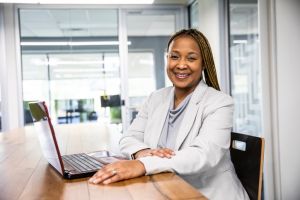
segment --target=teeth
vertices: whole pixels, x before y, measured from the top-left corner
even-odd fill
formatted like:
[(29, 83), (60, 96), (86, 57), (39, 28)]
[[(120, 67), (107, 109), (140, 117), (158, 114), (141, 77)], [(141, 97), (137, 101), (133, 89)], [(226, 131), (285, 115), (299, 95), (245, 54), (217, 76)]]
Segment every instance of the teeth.
[(188, 74), (176, 74), (176, 77), (182, 79), (189, 77), (188, 76)]

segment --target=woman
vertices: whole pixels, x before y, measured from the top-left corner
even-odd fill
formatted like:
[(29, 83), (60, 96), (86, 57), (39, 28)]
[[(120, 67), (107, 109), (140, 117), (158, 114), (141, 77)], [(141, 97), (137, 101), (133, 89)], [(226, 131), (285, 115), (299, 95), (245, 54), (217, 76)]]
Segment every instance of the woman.
[(106, 184), (135, 177), (169, 171), (175, 172), (199, 190), (210, 199), (248, 199), (248, 196), (236, 175), (230, 157), (229, 149), (233, 110), (233, 102), (231, 97), (219, 91), (215, 67), (209, 43), (203, 34), (194, 29), (180, 31), (173, 35), (168, 44), (167, 67), (167, 74), (173, 85), (172, 87), (164, 88), (154, 92), (150, 95), (126, 134), (120, 139), (120, 146), (122, 153), (133, 159), (128, 161), (122, 161), (111, 164), (100, 170), (91, 178), (89, 182)]

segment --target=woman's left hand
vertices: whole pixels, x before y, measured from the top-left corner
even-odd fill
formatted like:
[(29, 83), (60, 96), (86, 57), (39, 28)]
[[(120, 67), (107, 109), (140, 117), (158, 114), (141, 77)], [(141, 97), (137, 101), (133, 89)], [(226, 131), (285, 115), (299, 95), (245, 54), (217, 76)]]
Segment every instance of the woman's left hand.
[(144, 166), (142, 162), (138, 160), (121, 160), (123, 161), (118, 161), (107, 165), (101, 169), (89, 179), (89, 182), (92, 183), (96, 184), (100, 183), (107, 184), (123, 180), (137, 177), (145, 175), (146, 171)]

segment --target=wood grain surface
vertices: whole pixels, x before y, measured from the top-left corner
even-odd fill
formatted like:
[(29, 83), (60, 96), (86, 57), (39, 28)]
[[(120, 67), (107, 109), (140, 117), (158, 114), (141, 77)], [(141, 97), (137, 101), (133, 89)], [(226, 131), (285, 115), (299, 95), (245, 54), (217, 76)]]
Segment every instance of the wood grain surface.
[[(74, 200), (96, 199), (111, 200), (162, 200), (197, 199), (202, 200), (206, 199), (202, 194), (174, 173), (164, 173), (131, 179), (108, 185), (94, 185), (87, 182), (88, 178), (69, 180), (64, 179), (50, 166), (42, 155), (37, 135), (33, 126), (27, 126), (27, 127), (0, 134), (0, 200), (53, 200), (61, 199)], [(61, 125), (55, 127), (57, 137), (62, 155), (67, 154), (85, 152), (89, 152), (106, 149), (114, 152), (118, 152), (118, 141), (120, 134), (115, 128), (105, 124), (95, 123), (89, 123), (85, 124)]]

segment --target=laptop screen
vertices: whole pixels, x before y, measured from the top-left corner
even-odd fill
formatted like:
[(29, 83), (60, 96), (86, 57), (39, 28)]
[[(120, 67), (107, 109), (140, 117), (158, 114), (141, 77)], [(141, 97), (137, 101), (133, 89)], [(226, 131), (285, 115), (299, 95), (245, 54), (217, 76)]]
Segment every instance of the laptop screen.
[(42, 150), (44, 156), (51, 165), (59, 172), (63, 175), (63, 165), (60, 152), (58, 146), (55, 135), (53, 127), (51, 122), (50, 119), (47, 107), (46, 108), (45, 102), (31, 102), (33, 103), (29, 103), (29, 106), (34, 123), (35, 128), (38, 135), (38, 136)]

